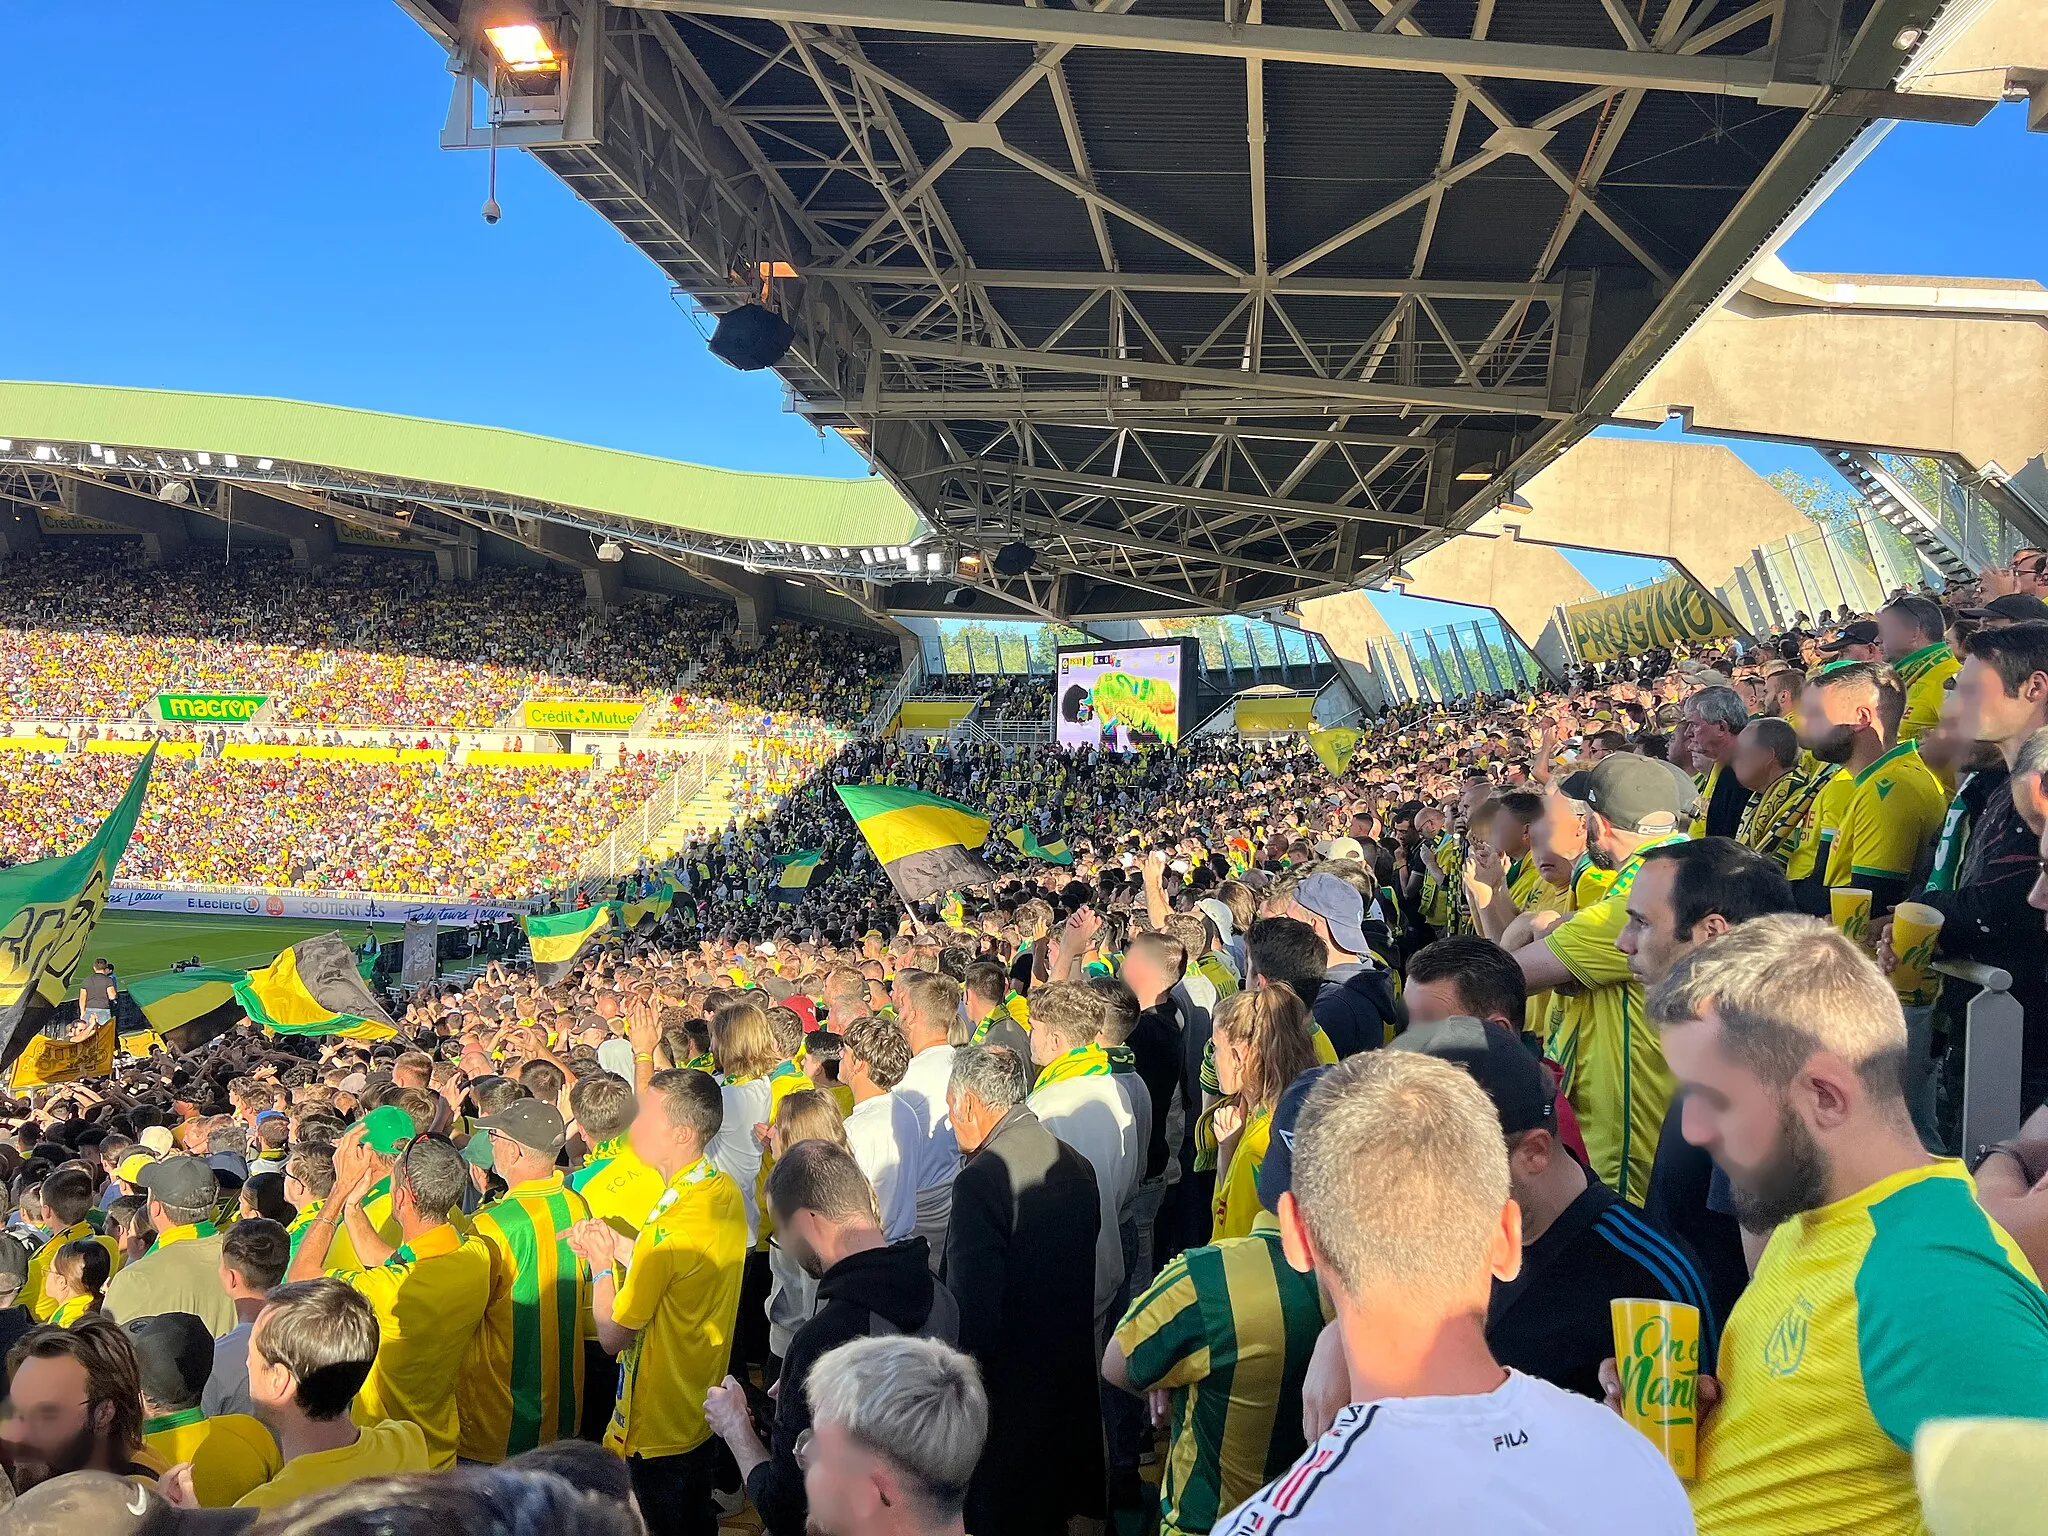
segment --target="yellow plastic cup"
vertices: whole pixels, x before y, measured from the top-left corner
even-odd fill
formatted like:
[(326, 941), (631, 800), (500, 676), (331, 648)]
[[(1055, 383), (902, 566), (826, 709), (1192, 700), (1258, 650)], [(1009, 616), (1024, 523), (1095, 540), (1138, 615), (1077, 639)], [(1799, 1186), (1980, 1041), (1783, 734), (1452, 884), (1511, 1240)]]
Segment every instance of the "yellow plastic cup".
[(1872, 906), (1872, 893), (1865, 888), (1830, 888), (1831, 913), (1833, 924), (1849, 939), (1861, 941), (1868, 927)]
[(1614, 1298), (1610, 1303), (1624, 1418), (1657, 1445), (1680, 1480), (1691, 1481), (1696, 1469), (1697, 1382), (1700, 1359), (1700, 1312), (1693, 1306), (1661, 1299)]
[(1941, 978), (1934, 970), (1934, 954), (1945, 918), (1939, 910), (1922, 903), (1904, 901), (1894, 910), (1891, 946), (1898, 961), (1890, 976), (1892, 984), (1903, 1005), (1919, 1006), (1934, 1003), (1940, 992)]

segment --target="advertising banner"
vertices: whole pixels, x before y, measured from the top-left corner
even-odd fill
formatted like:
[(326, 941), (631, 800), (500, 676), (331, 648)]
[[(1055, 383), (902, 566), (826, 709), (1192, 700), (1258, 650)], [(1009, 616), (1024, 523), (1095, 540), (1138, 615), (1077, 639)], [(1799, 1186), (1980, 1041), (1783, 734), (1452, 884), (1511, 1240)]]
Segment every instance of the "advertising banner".
[(191, 693), (161, 692), (155, 697), (160, 716), (167, 723), (243, 724), (251, 720), (265, 704), (268, 695), (241, 693)]
[(257, 890), (241, 891), (196, 891), (138, 884), (116, 884), (107, 897), (110, 910), (279, 918), (330, 919), (338, 923), (431, 921), (441, 926), (465, 927), (478, 922), (493, 923), (521, 915), (520, 907), (401, 894), (350, 892), (322, 894)]
[(1587, 662), (1620, 659), (1659, 647), (1698, 643), (1741, 633), (1721, 604), (1684, 575), (1676, 575), (1642, 589), (1568, 605), (1563, 610), (1572, 643), (1580, 659)]
[(643, 702), (635, 700), (530, 700), (524, 706), (523, 715), (525, 726), (537, 729), (619, 732), (628, 732), (647, 708)]
[(1079, 647), (1058, 650), (1053, 704), (1055, 737), (1060, 747), (1128, 751), (1150, 745), (1178, 743), (1181, 730), (1181, 703), (1185, 691), (1187, 646), (1178, 642), (1117, 648)]

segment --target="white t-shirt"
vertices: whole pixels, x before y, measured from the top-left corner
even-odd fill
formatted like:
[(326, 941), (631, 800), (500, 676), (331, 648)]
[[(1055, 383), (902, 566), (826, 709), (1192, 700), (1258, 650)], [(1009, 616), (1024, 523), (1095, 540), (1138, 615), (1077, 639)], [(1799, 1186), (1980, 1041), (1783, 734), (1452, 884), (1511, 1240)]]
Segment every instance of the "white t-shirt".
[(857, 1103), (843, 1126), (854, 1157), (874, 1188), (885, 1240), (893, 1243), (912, 1236), (917, 1223), (917, 1155), (923, 1139), (915, 1111), (908, 1102), (891, 1092)]
[(723, 1119), (719, 1133), (706, 1145), (706, 1157), (713, 1167), (733, 1178), (742, 1192), (747, 1221), (749, 1250), (758, 1240), (757, 1186), (762, 1152), (752, 1133), (755, 1124), (767, 1121), (772, 1092), (768, 1079), (759, 1078), (736, 1084), (722, 1081)]
[(1211, 1536), (1352, 1536), (1364, 1532), (1428, 1532), (1432, 1536), (1689, 1536), (1696, 1529), (1685, 1490), (1650, 1441), (1602, 1404), (1513, 1371), (1503, 1386), (1485, 1395), (1389, 1399), (1349, 1405), (1286, 1474), (1216, 1523)]
[(956, 1048), (944, 1044), (930, 1047), (913, 1056), (905, 1076), (892, 1092), (915, 1111), (923, 1140), (918, 1153), (916, 1179), (917, 1231), (932, 1244), (934, 1259), (943, 1251), (944, 1236), (949, 1221), (952, 1184), (961, 1164), (946, 1097)]

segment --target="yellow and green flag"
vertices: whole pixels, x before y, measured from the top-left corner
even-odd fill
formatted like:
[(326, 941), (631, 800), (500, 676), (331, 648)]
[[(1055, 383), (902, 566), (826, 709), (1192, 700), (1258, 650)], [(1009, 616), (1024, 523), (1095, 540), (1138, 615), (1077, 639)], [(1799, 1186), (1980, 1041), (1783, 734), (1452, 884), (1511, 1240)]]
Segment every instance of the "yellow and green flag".
[(990, 832), (990, 821), (979, 812), (950, 800), (899, 785), (838, 786), (836, 791), (900, 896), (907, 902), (927, 899), (947, 891), (994, 883), (996, 873), (973, 851), (984, 845)]
[(1362, 736), (1359, 730), (1348, 726), (1324, 730), (1311, 729), (1308, 734), (1310, 747), (1327, 771), (1333, 776), (1342, 776), (1356, 751)]
[(233, 985), (237, 1001), (250, 1020), (280, 1034), (335, 1036), (371, 1041), (393, 1038), (397, 1027), (358, 973), (356, 955), (338, 931), (302, 941), (282, 952), (269, 966), (246, 974)]
[(131, 1054), (144, 1054), (153, 1039), (161, 1039), (170, 1050), (180, 1053), (194, 1049), (239, 1023), (245, 1014), (236, 994), (236, 984), (247, 979), (247, 971), (197, 967), (137, 979), (126, 989), (150, 1025), (150, 1035), (138, 1041), (122, 1041)]
[(811, 883), (821, 871), (823, 862), (822, 851), (800, 849), (777, 857), (775, 861), (779, 867), (776, 881), (770, 892), (771, 900), (779, 904), (794, 904), (802, 901)]
[(1050, 843), (1042, 843), (1029, 828), (1011, 829), (1004, 838), (1024, 856), (1060, 865), (1072, 865), (1074, 856), (1064, 836), (1055, 837)]
[(551, 915), (529, 915), (523, 921), (528, 938), (537, 979), (543, 987), (556, 985), (565, 977), (585, 950), (613, 927), (614, 918), (609, 904), (597, 904), (588, 908)]
[[(115, 868), (127, 845), (143, 802), (157, 749), (149, 747), (123, 795), (91, 838), (72, 854), (0, 869), (0, 1065), (16, 1062), (35, 1041), (37, 1061), (29, 1069), (45, 1082), (86, 1075), (103, 1054), (110, 1064), (115, 1029), (111, 1023), (87, 1039), (75, 1041), (43, 1034), (60, 1007), (73, 1000), (72, 982), (89, 938), (104, 908)], [(15, 1086), (27, 1086), (19, 1071)]]

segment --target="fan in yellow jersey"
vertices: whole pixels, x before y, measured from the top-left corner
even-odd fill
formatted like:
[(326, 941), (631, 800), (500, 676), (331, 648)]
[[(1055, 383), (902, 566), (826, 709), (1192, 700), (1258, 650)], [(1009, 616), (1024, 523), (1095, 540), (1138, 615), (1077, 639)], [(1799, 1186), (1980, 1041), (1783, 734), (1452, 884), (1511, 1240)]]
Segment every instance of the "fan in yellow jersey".
[(332, 1234), (344, 1221), (359, 1259), (367, 1266), (337, 1275), (370, 1301), (382, 1333), (376, 1364), (355, 1403), (358, 1423), (400, 1418), (417, 1423), (425, 1434), (430, 1466), (440, 1469), (454, 1465), (461, 1430), (457, 1394), (462, 1368), (489, 1300), (493, 1258), (483, 1243), (458, 1231), (446, 1218), (469, 1182), (468, 1165), (453, 1144), (440, 1137), (417, 1137), (405, 1145), (390, 1173), (391, 1207), (402, 1241), (394, 1248), (384, 1241), (365, 1213), (374, 1167), (360, 1127), (351, 1130), (336, 1147), (336, 1189), (304, 1235), (286, 1276), (290, 1280), (308, 1280), (322, 1274)]
[(1811, 775), (1798, 767), (1801, 751), (1796, 730), (1781, 719), (1761, 717), (1748, 724), (1738, 741), (1732, 767), (1740, 782), (1755, 796), (1744, 810), (1735, 840), (1775, 862), (1794, 883), (1810, 876), (1815, 868), (1818, 840), (1814, 824), (1815, 805), (1826, 783), (1840, 771), (1835, 764), (1820, 764)]
[(1904, 710), (1898, 732), (1899, 741), (1916, 742), (1939, 723), (1941, 705), (1951, 679), (1961, 670), (1961, 663), (1946, 642), (1946, 622), (1940, 606), (1927, 597), (1908, 595), (1894, 599), (1875, 616), (1884, 655), (1894, 669), (1904, 692)]
[(1842, 661), (1818, 670), (1809, 680), (1802, 697), (1802, 742), (1824, 761), (1842, 764), (1843, 772), (1821, 793), (1816, 814), (1827, 838), (1826, 857), (1815, 872), (1825, 888), (1858, 887), (1870, 890), (1873, 921), (1902, 900), (1915, 871), (1931, 848), (1946, 816), (1948, 796), (1921, 760), (1914, 744), (1896, 739), (1905, 698), (1894, 675), (1881, 664)]
[(1469, 852), (1463, 867), (1463, 895), (1476, 932), (1499, 942), (1516, 916), (1563, 897), (1565, 893), (1545, 880), (1534, 845), (1534, 832), (1544, 815), (1543, 797), (1528, 791), (1507, 791), (1480, 808), (1473, 818)]
[(476, 1125), (488, 1136), (495, 1169), (507, 1190), (476, 1213), (473, 1232), (491, 1255), (489, 1298), (462, 1371), (458, 1394), (461, 1431), (458, 1452), (463, 1460), (496, 1463), (555, 1439), (573, 1437), (579, 1430), (585, 1342), (590, 1312), (587, 1266), (568, 1248), (567, 1233), (592, 1213), (554, 1165), (567, 1139), (565, 1122), (556, 1107), (536, 1099), (517, 1099)]
[(705, 1161), (704, 1149), (721, 1130), (725, 1111), (718, 1083), (707, 1074), (678, 1068), (653, 1075), (645, 1085), (630, 1135), (634, 1152), (664, 1177), (664, 1191), (631, 1241), (595, 1218), (574, 1228), (569, 1242), (594, 1271), (593, 1303), (598, 1339), (621, 1360), (617, 1401), (604, 1442), (626, 1460), (651, 1536), (714, 1536), (718, 1522), (711, 1498), (717, 1441), (702, 1412), (708, 1390), (722, 1381), (728, 1368), (748, 1243), (745, 1203), (739, 1185)]
[(1685, 1094), (1683, 1133), (1711, 1153), (1732, 1184), (1738, 1218), (1771, 1238), (1720, 1339), (1719, 1402), (1702, 1422), (1692, 1500), (1701, 1533), (1749, 1536), (1915, 1536), (1924, 1530), (1910, 1454), (1918, 1428), (1949, 1418), (2048, 1418), (2048, 1301), (2016, 1244), (1984, 1214), (1962, 1163), (1927, 1155), (1907, 1113), (1898, 1065), (1908, 1048), (1904, 1018), (1891, 986), (1857, 946), (1814, 918), (1774, 914), (1742, 924), (1683, 958), (1653, 994), (1653, 1018)]
[(261, 1423), (246, 1414), (207, 1415), (199, 1402), (214, 1364), (214, 1340), (203, 1321), (189, 1313), (166, 1312), (130, 1323), (126, 1330), (138, 1362), (144, 1418), (142, 1429), (145, 1449), (167, 1468), (185, 1465), (196, 1502), (206, 1508), (230, 1507), (279, 1472), (281, 1460), (276, 1443)]
[[(236, 1501), (241, 1508), (269, 1508), (363, 1479), (428, 1471), (426, 1442), (419, 1425), (404, 1421), (355, 1422), (348, 1412), (377, 1358), (380, 1330), (376, 1313), (362, 1295), (338, 1280), (324, 1278), (282, 1286), (272, 1293), (251, 1329), (249, 1353), (249, 1393), (257, 1416), (274, 1439), (283, 1466)], [(159, 1491), (182, 1508), (198, 1506), (191, 1472), (174, 1467), (159, 1484)]]
[(1565, 997), (1561, 1017), (1544, 1051), (1564, 1070), (1563, 1089), (1579, 1119), (1594, 1175), (1632, 1204), (1641, 1205), (1673, 1084), (1654, 1033), (1644, 1019), (1643, 991), (1615, 942), (1627, 921), (1626, 896), (1645, 850), (1685, 839), (1681, 831), (1698, 795), (1689, 780), (1669, 762), (1616, 753), (1559, 785), (1560, 795), (1584, 803), (1587, 848), (1593, 862), (1616, 872), (1604, 896), (1514, 952), (1528, 986), (1579, 990)]
[(116, 1240), (96, 1233), (85, 1217), (93, 1205), (94, 1187), (91, 1175), (78, 1168), (59, 1168), (43, 1181), (43, 1199), (50, 1215), (51, 1235), (30, 1258), (27, 1278), (18, 1301), (30, 1308), (37, 1322), (53, 1321), (60, 1302), (47, 1293), (46, 1279), (51, 1263), (59, 1251), (71, 1242), (93, 1240), (108, 1251), (109, 1275), (119, 1270), (123, 1256)]

